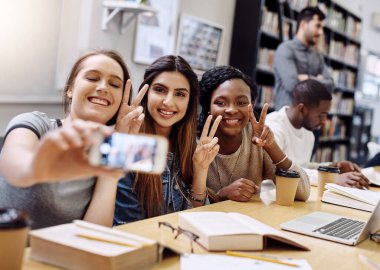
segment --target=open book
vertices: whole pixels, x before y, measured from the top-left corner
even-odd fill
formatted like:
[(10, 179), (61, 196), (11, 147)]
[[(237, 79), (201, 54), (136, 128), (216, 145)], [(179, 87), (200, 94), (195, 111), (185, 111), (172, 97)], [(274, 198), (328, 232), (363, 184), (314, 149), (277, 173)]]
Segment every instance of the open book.
[(363, 190), (355, 188), (348, 187), (344, 187), (336, 184), (329, 183), (325, 185), (327, 190), (323, 193), (322, 201), (325, 202), (343, 206), (357, 209), (372, 212), (374, 209), (377, 203), (380, 198), (380, 192), (376, 192), (368, 190)]
[(298, 243), (284, 233), (277, 230), (246, 215), (238, 213), (210, 212), (192, 212), (188, 213), (179, 213), (179, 227), (187, 230), (199, 236), (198, 242), (208, 250), (216, 251), (231, 250), (261, 250), (265, 248), (269, 240), (274, 240), (274, 242), (280, 242), (302, 250), (310, 250), (305, 246)]
[(371, 184), (375, 185), (380, 186), (380, 166), (376, 166), (378, 167), (372, 167), (364, 168), (362, 169), (362, 173), (368, 178)]
[(76, 223), (65, 224), (31, 231), (31, 257), (32, 259), (59, 266), (68, 269), (100, 269), (104, 270), (123, 269), (138, 269), (147, 268), (157, 262), (158, 247), (156, 242), (133, 234), (82, 221), (73, 221)]

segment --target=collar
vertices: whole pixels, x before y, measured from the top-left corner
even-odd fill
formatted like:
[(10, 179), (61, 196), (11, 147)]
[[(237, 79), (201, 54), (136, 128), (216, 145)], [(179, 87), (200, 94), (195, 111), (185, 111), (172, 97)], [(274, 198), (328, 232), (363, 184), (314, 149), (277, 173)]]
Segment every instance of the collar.
[(309, 49), (309, 47), (305, 46), (296, 35), (293, 39), (293, 43), (294, 43), (296, 48), (300, 50), (305, 50), (305, 51)]

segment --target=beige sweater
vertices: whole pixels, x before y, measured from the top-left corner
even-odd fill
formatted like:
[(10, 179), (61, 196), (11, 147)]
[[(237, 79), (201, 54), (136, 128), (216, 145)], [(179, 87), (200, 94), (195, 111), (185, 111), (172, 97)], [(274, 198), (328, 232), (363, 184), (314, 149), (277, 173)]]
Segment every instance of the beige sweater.
[[(258, 147), (251, 143), (252, 133), (250, 125), (247, 125), (243, 132), (242, 144), (236, 152), (230, 155), (226, 155), (218, 154), (209, 167), (207, 181), (207, 186), (211, 192), (215, 194), (222, 188), (241, 178), (243, 178), (251, 180), (260, 186), (262, 181), (266, 179), (270, 179), (275, 181), (275, 167), (271, 159), (267, 153), (262, 147)], [(307, 175), (299, 166), (292, 162), (292, 166), (288, 169), (294, 170), (300, 173), (301, 179), (298, 186), (295, 199), (305, 201), (309, 198), (310, 192), (310, 183)]]

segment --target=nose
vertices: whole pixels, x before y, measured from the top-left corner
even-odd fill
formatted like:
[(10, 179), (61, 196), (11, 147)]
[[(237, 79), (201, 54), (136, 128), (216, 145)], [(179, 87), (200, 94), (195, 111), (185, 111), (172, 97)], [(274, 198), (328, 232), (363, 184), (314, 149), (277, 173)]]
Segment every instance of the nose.
[(104, 80), (100, 80), (96, 87), (96, 91), (107, 91), (107, 84)]
[(235, 106), (233, 105), (235, 104), (233, 104), (229, 105), (226, 109), (225, 112), (228, 113), (232, 114), (237, 112), (237, 110)]
[(172, 93), (168, 93), (164, 98), (163, 100), (163, 104), (166, 106), (169, 106), (173, 104), (173, 95)]

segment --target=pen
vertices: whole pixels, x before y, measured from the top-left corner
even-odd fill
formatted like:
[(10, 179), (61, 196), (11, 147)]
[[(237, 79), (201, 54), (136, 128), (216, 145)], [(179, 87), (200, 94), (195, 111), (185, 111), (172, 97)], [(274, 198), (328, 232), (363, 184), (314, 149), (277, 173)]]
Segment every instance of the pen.
[(280, 264), (293, 267), (299, 267), (299, 265), (285, 262), (281, 261), (276, 259), (268, 258), (263, 257), (254, 255), (231, 251), (226, 251), (226, 254), (230, 256), (234, 256), (248, 258), (257, 260), (262, 261), (270, 262), (273, 263)]
[(87, 234), (85, 234), (79, 233), (75, 235), (82, 238), (83, 238), (97, 241), (102, 242), (114, 244), (119, 245), (136, 248), (141, 247), (141, 245), (139, 246), (128, 243), (127, 243), (124, 241), (112, 240), (105, 237), (89, 235)]

